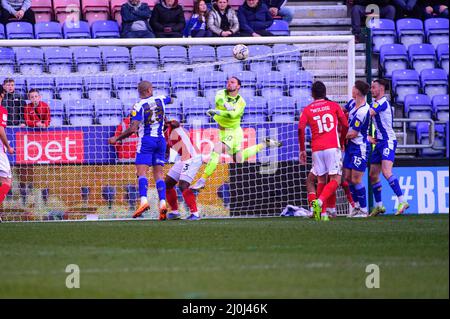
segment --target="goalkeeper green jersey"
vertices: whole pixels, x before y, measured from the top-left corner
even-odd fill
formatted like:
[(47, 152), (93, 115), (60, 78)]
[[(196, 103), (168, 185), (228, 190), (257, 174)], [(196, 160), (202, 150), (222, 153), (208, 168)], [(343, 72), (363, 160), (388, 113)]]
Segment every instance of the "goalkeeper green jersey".
[(238, 94), (235, 98), (229, 95), (228, 95), (226, 90), (221, 90), (216, 93), (215, 102), (216, 110), (221, 110), (220, 115), (215, 115), (214, 120), (223, 128), (235, 128), (240, 127), (241, 118), (243, 116), (246, 103), (243, 97)]

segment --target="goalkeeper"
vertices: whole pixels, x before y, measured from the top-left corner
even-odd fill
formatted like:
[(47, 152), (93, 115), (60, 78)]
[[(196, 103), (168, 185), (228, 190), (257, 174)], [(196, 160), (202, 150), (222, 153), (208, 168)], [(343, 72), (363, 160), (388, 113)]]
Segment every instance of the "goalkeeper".
[(243, 97), (238, 93), (241, 86), (241, 81), (236, 77), (230, 77), (227, 82), (226, 89), (218, 91), (215, 98), (215, 104), (216, 108), (208, 110), (207, 114), (213, 118), (219, 125), (219, 138), (220, 142), (216, 144), (202, 176), (191, 188), (198, 190), (204, 188), (207, 180), (215, 171), (219, 162), (221, 154), (230, 154), (235, 162), (240, 163), (255, 155), (260, 151), (266, 147), (279, 147), (283, 144), (267, 137), (264, 142), (245, 149), (241, 151), (241, 145), (243, 138), (243, 131), (240, 125), (241, 119), (244, 113), (246, 103)]

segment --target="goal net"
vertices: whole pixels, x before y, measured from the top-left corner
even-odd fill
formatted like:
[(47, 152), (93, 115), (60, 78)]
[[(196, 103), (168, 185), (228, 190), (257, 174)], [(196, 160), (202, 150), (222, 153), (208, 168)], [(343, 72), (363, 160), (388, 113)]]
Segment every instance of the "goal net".
[[(9, 110), (7, 136), (16, 153), (9, 156), (13, 179), (12, 189), (0, 207), (0, 217), (5, 221), (94, 220), (130, 218), (139, 202), (138, 185), (134, 163), (136, 140), (135, 135), (114, 146), (108, 144), (108, 138), (127, 127), (130, 110), (138, 100), (137, 85), (142, 79), (153, 83), (154, 95), (171, 95), (175, 102), (166, 106), (165, 115), (180, 122), (202, 154), (203, 162), (194, 182), (201, 176), (215, 144), (219, 141), (218, 126), (205, 112), (214, 106), (214, 98), (217, 91), (225, 88), (227, 77), (236, 75), (242, 82), (240, 93), (247, 105), (241, 124), (244, 134), (241, 149), (262, 143), (267, 136), (284, 144), (278, 148), (266, 148), (242, 163), (234, 163), (230, 155), (222, 154), (217, 169), (207, 181), (205, 188), (195, 193), (200, 214), (203, 218), (279, 216), (287, 204), (307, 208), (306, 177), (311, 167), (309, 146), (308, 165), (299, 165), (297, 125), (301, 110), (311, 102), (310, 89), (313, 81), (320, 80), (326, 84), (328, 98), (342, 104), (347, 102), (355, 76), (354, 40), (351, 36), (327, 37), (292, 37), (209, 39), (130, 39), (62, 40), (0, 40), (0, 80), (9, 91), (2, 104)], [(151, 208), (143, 214), (144, 218), (157, 218), (158, 196), (150, 170), (148, 196)], [(29, 89), (37, 89), (42, 101), (50, 106), (50, 120), (44, 118), (30, 100)], [(235, 44), (247, 44), (250, 54), (246, 60), (240, 61), (233, 58), (232, 49)], [(347, 215), (348, 206), (342, 191), (338, 189), (337, 204), (338, 214)], [(165, 176), (178, 158), (172, 150), (164, 168)], [(189, 213), (180, 191), (176, 187), (182, 216)], [(49, 127), (32, 127), (48, 120)]]

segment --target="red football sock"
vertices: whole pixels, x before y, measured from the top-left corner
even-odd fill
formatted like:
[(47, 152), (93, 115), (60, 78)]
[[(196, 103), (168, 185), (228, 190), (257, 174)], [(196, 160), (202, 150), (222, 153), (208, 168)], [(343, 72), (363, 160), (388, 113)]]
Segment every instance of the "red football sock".
[(184, 190), (182, 194), (185, 201), (190, 210), (190, 214), (198, 212), (197, 211), (196, 199), (194, 194), (191, 189), (187, 188), (189, 189)]
[(7, 195), (11, 187), (11, 185), (7, 183), (1, 183), (0, 181), (0, 204), (1, 204)]
[(317, 192), (316, 190), (317, 197), (321, 197), (320, 196), (325, 186), (325, 183), (318, 183), (317, 186)]
[(327, 183), (322, 192), (319, 198), (323, 203), (327, 203), (326, 202), (330, 196), (332, 196), (333, 193), (335, 193), (339, 185), (338, 185), (337, 181), (333, 180), (332, 180), (328, 183)]
[(309, 192), (307, 196), (308, 204), (310, 205), (313, 200), (317, 199), (316, 193), (312, 192), (310, 194)]
[(349, 203), (352, 207), (353, 209), (355, 206), (355, 204), (352, 197), (348, 182), (347, 181), (343, 181), (341, 185), (345, 193), (347, 199)]
[(173, 211), (177, 211), (178, 209), (178, 201), (177, 194), (175, 188), (169, 188), (171, 189), (166, 189), (166, 198), (168, 203)]
[(332, 193), (330, 197), (328, 199), (326, 205), (329, 208), (336, 208), (336, 192)]

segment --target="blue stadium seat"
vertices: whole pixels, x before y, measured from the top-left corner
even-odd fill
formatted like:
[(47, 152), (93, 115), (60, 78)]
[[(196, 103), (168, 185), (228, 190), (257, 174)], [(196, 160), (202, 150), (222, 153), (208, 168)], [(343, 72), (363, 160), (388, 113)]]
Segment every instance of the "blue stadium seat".
[(167, 104), (165, 107), (165, 116), (170, 120), (177, 120), (178, 122), (182, 122), (183, 120), (183, 111), (180, 99), (173, 99), (173, 101), (171, 104)]
[(395, 70), (392, 74), (392, 88), (394, 92), (394, 97), (395, 103), (399, 103), (403, 104), (406, 95), (413, 94), (418, 94), (420, 87), (420, 80), (418, 71), (405, 69), (406, 70)]
[(409, 59), (411, 67), (415, 69), (419, 73), (424, 69), (435, 68), (436, 58), (435, 51), (434, 47), (430, 44), (422, 43), (424, 44), (414, 44), (410, 45), (408, 51), (409, 55)]
[[(429, 144), (430, 140), (429, 123), (418, 123), (416, 128), (417, 144)], [(434, 146), (445, 146), (445, 129), (444, 125), (440, 125), (436, 124), (435, 127), (435, 139)], [(434, 157), (436, 156), (441, 157), (445, 154), (444, 150), (438, 150), (431, 148), (419, 149), (419, 156), (425, 156)]]
[(412, 44), (416, 44), (423, 43), (425, 36), (423, 28), (423, 24), (421, 20), (412, 18), (404, 18), (396, 21), (396, 26), (399, 43), (403, 44), (407, 48)]
[(404, 45), (400, 44), (387, 44), (381, 46), (380, 51), (380, 63), (382, 67), (384, 74), (385, 78), (391, 78), (393, 70), (405, 69), (409, 68), (408, 67), (408, 57), (406, 49)]
[(94, 109), (93, 102), (88, 99), (78, 99), (74, 100), (66, 100), (65, 105), (66, 109), (69, 123), (75, 126), (89, 126), (93, 124), (94, 118)]
[(448, 43), (446, 44), (439, 44), (437, 47), (436, 51), (437, 55), (438, 63), (439, 66), (446, 71), (447, 75), (449, 75), (449, 45)]
[(104, 63), (107, 71), (112, 72), (119, 74), (124, 73), (128, 71), (130, 67), (130, 53), (127, 47), (110, 46), (100, 47), (102, 54)]
[(431, 18), (426, 20), (424, 24), (425, 28), (425, 31), (427, 42), (431, 43), (435, 48), (440, 44), (444, 43), (449, 44), (449, 19), (443, 18)]
[(124, 115), (126, 117), (130, 116), (131, 111), (133, 107), (140, 99), (138, 98), (132, 98), (128, 99), (120, 100), (121, 101), (123, 105)]
[(39, 22), (34, 25), (35, 31), (35, 35), (36, 39), (61, 39), (63, 38), (62, 29), (60, 23), (56, 22)]
[(312, 96), (298, 96), (300, 97), (296, 97), (296, 116), (299, 117), (303, 109), (308, 105), (313, 102), (313, 100)]
[(33, 27), (31, 23), (25, 22), (19, 22), (15, 21), (17, 22), (9, 22), (6, 26), (6, 30), (7, 38), (10, 39), (34, 39)]
[(51, 117), (50, 126), (60, 126), (64, 125), (65, 117), (64, 103), (60, 100), (54, 99), (53, 99), (45, 101), (48, 103), (50, 110)]
[(292, 71), (285, 74), (286, 83), (289, 90), (289, 95), (293, 97), (302, 96), (310, 96), (311, 92), (312, 82), (313, 84), (313, 78), (312, 74), (306, 71)]
[(189, 59), (191, 64), (196, 64), (195, 69), (194, 67), (194, 72), (202, 72), (202, 73), (215, 70), (215, 65), (213, 64), (216, 60), (216, 53), (214, 47), (206, 45), (195, 45), (188, 48)]
[(89, 99), (97, 100), (98, 99), (111, 99), (112, 83), (112, 77), (109, 75), (105, 75), (99, 76), (94, 75), (90, 76), (84, 76), (84, 85), (85, 91)]
[(122, 120), (123, 114), (123, 106), (121, 101), (117, 99), (95, 99), (94, 104), (95, 112), (97, 120), (100, 125), (105, 125), (116, 126), (120, 124)]
[(254, 72), (271, 72), (273, 64), (273, 59), (272, 50), (269, 46), (265, 45), (248, 45), (250, 59), (248, 60), (249, 69)]
[(446, 72), (442, 69), (426, 69), (421, 72), (420, 76), (421, 80), (422, 91), (426, 94), (431, 98), (436, 95), (448, 94), (448, 80)]
[(5, 33), (5, 29), (4, 25), (0, 23), (0, 39), (5, 39), (6, 35)]
[(261, 91), (261, 95), (267, 98), (272, 97), (284, 96), (285, 89), (284, 74), (278, 71), (271, 71), (266, 73), (257, 73), (257, 80), (259, 84), (259, 87)]
[(433, 112), (435, 118), (436, 120), (445, 122), (449, 121), (449, 95), (435, 95), (432, 100)]
[(120, 38), (119, 26), (117, 22), (112, 20), (106, 20), (102, 21), (96, 21), (92, 23), (91, 34), (92, 34), (92, 38)]
[(91, 34), (90, 29), (88, 22), (80, 20), (75, 23), (76, 22), (68, 22), (64, 23), (63, 28), (63, 30), (64, 38), (69, 39), (87, 39), (91, 38)]
[(267, 107), (267, 99), (263, 97), (259, 96), (243, 96), (246, 102), (246, 107), (244, 111), (244, 115), (242, 121), (246, 123), (263, 123), (267, 121), (268, 112)]
[(0, 74), (10, 74), (14, 73), (15, 65), (15, 54), (13, 49), (12, 48), (8, 48), (0, 47)]
[(74, 100), (81, 99), (83, 94), (83, 76), (75, 76), (71, 75), (69, 76), (59, 76), (55, 77), (55, 84), (57, 92), (61, 100)]
[(202, 74), (198, 74), (201, 76), (199, 77), (200, 83), (200, 88), (203, 92), (203, 96), (207, 98), (210, 101), (214, 101), (214, 98), (218, 90), (225, 88), (227, 80), (227, 77), (225, 73), (220, 71), (212, 71), (214, 72), (209, 72)]
[(31, 89), (35, 89), (39, 90), (41, 96), (43, 101), (47, 101), (54, 98), (55, 90), (55, 86), (54, 79), (53, 77), (45, 76), (42, 76), (38, 77), (29, 77), (27, 80), (27, 92)]
[(241, 85), (240, 94), (246, 96), (252, 96), (257, 95), (257, 83), (256, 74), (250, 71), (241, 71), (236, 73), (228, 74), (230, 76), (235, 76), (241, 80)]
[(79, 73), (91, 73), (95, 74), (101, 71), (101, 66), (102, 62), (100, 49), (97, 47), (75, 47), (73, 49), (74, 61), (77, 67)]
[(161, 63), (165, 68), (166, 64), (178, 66), (181, 65), (185, 66), (184, 65), (188, 63), (188, 60), (186, 48), (182, 46), (173, 45), (169, 45), (167, 46), (163, 46), (159, 49), (160, 57), (160, 61)]
[(29, 75), (31, 74), (35, 75), (36, 74), (40, 74), (43, 72), (44, 62), (44, 54), (42, 49), (35, 47), (20, 47), (16, 49), (16, 59), (21, 73)]
[(228, 74), (239, 72), (243, 70), (244, 70), (244, 62), (239, 62), (234, 58), (233, 54), (233, 50), (234, 46), (232, 45), (225, 45), (221, 46), (217, 46), (217, 59), (222, 62), (224, 62), (220, 65), (220, 69), (224, 72)]
[(193, 72), (180, 72), (175, 75), (177, 76), (172, 77), (172, 86), (173, 92), (178, 98), (182, 99), (188, 97), (194, 97), (198, 96), (198, 80), (199, 82), (198, 74)]
[(138, 99), (139, 95), (137, 89), (138, 84), (140, 81), (140, 76), (133, 74), (124, 74), (122, 75), (113, 76), (113, 79), (116, 97), (123, 101), (127, 99)]
[(272, 49), (274, 54), (274, 58), (277, 69), (282, 72), (297, 71), (301, 68), (301, 53), (299, 48), (293, 45), (283, 44), (275, 44)]
[(375, 21), (371, 24), (372, 38), (373, 48), (373, 52), (379, 52), (382, 45), (387, 44), (391, 44), (395, 43), (396, 39), (396, 35), (395, 24), (393, 20), (387, 19), (374, 19), (370, 21)]
[(290, 122), (295, 121), (296, 111), (296, 102), (294, 97), (282, 96), (278, 97), (268, 98), (268, 110), (273, 122)]
[[(424, 94), (410, 94), (405, 97), (404, 108), (405, 113), (409, 119), (432, 119), (432, 107), (430, 98)], [(410, 122), (408, 126), (412, 129), (416, 128), (418, 122)]]
[(158, 51), (156, 47), (150, 46), (135, 46), (131, 48), (131, 58), (134, 64), (135, 68), (141, 72), (146, 71), (152, 71), (158, 69), (159, 62)]
[(47, 67), (48, 71), (53, 74), (67, 74), (71, 73), (73, 61), (72, 60), (72, 52), (69, 48), (61, 47), (46, 47), (48, 48), (43, 48)]
[(142, 73), (142, 80), (145, 80), (151, 82), (153, 87), (153, 94), (156, 95), (169, 95), (171, 94), (170, 87), (171, 87), (170, 82), (170, 73), (166, 72), (162, 72), (160, 71), (158, 72), (152, 72)]
[(202, 97), (188, 97), (181, 100), (181, 104), (183, 111), (184, 116), (187, 124), (206, 124), (210, 122), (210, 117), (206, 115), (206, 111), (211, 107), (209, 102), (206, 98)]
[(290, 35), (289, 26), (288, 22), (285, 21), (280, 19), (274, 19), (272, 25), (266, 30), (269, 31), (275, 36), (288, 36)]

